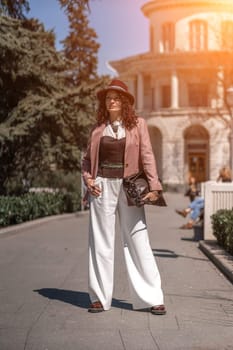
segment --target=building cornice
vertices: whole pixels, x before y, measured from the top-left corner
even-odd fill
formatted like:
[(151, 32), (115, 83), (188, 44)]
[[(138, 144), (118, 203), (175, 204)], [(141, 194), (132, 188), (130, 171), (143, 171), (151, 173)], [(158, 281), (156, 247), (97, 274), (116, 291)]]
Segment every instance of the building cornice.
[(196, 68), (200, 67), (200, 69), (206, 68), (207, 69), (211, 69), (219, 67), (220, 65), (225, 66), (232, 65), (233, 57), (233, 51), (204, 51), (202, 52), (180, 52), (157, 54), (148, 53), (142, 54), (137, 55), (125, 58), (121, 60), (114, 61), (110, 61), (109, 64), (120, 74), (135, 74), (140, 71), (140, 72), (149, 73), (172, 69), (176, 68), (177, 69), (181, 68), (182, 69)]
[(214, 117), (218, 116), (220, 119), (223, 116), (227, 117), (229, 114), (227, 110), (222, 108), (223, 109), (219, 109), (207, 107), (184, 107), (182, 108), (178, 108), (174, 109), (170, 108), (162, 108), (157, 111), (145, 112), (145, 118), (147, 119), (155, 117), (169, 118), (174, 117), (187, 117), (200, 118), (205, 119), (210, 117)]
[(188, 7), (208, 7), (212, 9), (217, 7), (223, 11), (228, 11), (233, 9), (233, 1), (231, 0), (155, 0), (147, 3), (142, 6), (141, 9), (143, 13), (146, 17), (148, 17), (153, 13), (160, 10), (164, 10), (173, 8)]

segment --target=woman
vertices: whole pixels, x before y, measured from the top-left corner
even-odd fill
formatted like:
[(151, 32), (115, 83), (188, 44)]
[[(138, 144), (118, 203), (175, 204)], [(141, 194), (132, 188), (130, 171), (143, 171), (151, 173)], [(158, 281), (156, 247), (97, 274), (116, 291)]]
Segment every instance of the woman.
[(231, 169), (229, 167), (225, 166), (221, 168), (219, 172), (219, 175), (216, 181), (219, 182), (219, 181), (224, 182), (232, 182), (232, 178)]
[(97, 124), (92, 131), (89, 144), (82, 165), (82, 172), (84, 180), (90, 195), (89, 255), (89, 292), (91, 303), (88, 312), (98, 312), (109, 310), (111, 306), (113, 289), (114, 253), (115, 223), (116, 213), (118, 213), (128, 277), (133, 305), (134, 309), (150, 308), (151, 314), (162, 315), (166, 313), (161, 286), (160, 275), (150, 246), (146, 224), (144, 208), (140, 207), (129, 206), (126, 197), (123, 187), (123, 178), (137, 173), (143, 168), (147, 176), (151, 191), (142, 199), (156, 200), (158, 193), (162, 188), (157, 175), (156, 167), (147, 127), (144, 119), (137, 117), (133, 109), (134, 98), (128, 91), (127, 87), (122, 81), (115, 79), (105, 88), (96, 93), (100, 104), (97, 113)]
[(199, 191), (200, 193), (198, 186), (197, 181), (196, 183), (196, 178), (194, 176), (190, 176), (189, 178), (188, 185), (188, 189), (185, 194), (185, 196), (188, 196), (190, 200), (191, 203), (198, 195), (199, 197)]

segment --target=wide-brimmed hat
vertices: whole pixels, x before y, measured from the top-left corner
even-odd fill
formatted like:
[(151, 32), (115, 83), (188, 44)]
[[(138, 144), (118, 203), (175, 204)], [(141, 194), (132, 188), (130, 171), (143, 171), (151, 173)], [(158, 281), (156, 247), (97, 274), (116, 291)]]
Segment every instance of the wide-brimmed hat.
[(102, 89), (97, 92), (97, 98), (100, 100), (104, 99), (106, 94), (109, 90), (114, 90), (118, 92), (122, 93), (128, 97), (131, 105), (135, 104), (134, 103), (134, 96), (128, 92), (128, 88), (126, 84), (120, 80), (116, 79), (113, 79), (106, 88)]

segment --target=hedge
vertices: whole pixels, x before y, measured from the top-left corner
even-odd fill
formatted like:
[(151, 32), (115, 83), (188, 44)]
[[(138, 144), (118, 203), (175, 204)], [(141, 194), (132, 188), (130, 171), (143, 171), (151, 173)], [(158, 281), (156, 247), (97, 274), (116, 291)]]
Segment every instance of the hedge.
[(221, 209), (211, 216), (211, 220), (213, 229), (213, 233), (216, 238), (219, 245), (232, 255), (233, 255), (233, 210)]
[(67, 192), (47, 193), (41, 192), (43, 193), (27, 193), (21, 196), (0, 196), (0, 227), (4, 227), (43, 217), (64, 213), (74, 212), (80, 210), (80, 194)]

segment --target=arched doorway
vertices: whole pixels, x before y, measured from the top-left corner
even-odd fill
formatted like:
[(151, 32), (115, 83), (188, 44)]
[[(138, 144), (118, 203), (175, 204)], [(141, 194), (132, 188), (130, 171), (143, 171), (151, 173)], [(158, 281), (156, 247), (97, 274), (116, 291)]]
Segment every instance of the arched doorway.
[(195, 177), (198, 182), (203, 182), (209, 180), (209, 135), (207, 131), (203, 126), (199, 125), (193, 125), (189, 127), (184, 131), (185, 149), (185, 169), (187, 169), (187, 176), (190, 175)]
[(151, 141), (153, 151), (155, 156), (157, 168), (158, 175), (161, 180), (163, 179), (163, 170), (162, 151), (162, 135), (160, 131), (157, 127), (151, 126), (149, 128), (149, 133)]

